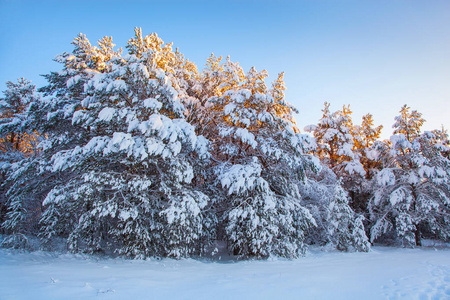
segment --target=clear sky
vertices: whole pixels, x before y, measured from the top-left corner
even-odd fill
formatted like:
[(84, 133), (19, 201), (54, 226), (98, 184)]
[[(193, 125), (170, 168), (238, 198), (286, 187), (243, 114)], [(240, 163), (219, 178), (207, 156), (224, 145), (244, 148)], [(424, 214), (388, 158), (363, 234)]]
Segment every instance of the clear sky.
[(85, 33), (92, 43), (105, 35), (112, 36), (117, 46), (123, 48), (134, 33), (134, 27), (141, 27), (145, 35), (155, 31), (166, 42), (173, 42), (185, 56), (196, 63), (201, 70), (208, 56), (213, 52), (217, 55), (229, 56), (246, 70), (254, 65), (258, 70), (265, 69), (270, 73), (269, 80), (273, 80), (279, 72), (286, 71), (287, 99), (301, 111), (296, 117), (299, 127), (318, 122), (324, 101), (330, 102), (332, 110), (340, 109), (345, 104), (349, 104), (354, 113), (354, 123), (360, 123), (362, 114), (373, 113), (376, 124), (384, 124), (383, 137), (388, 137), (392, 132), (391, 126), (402, 105), (407, 104), (422, 113), (427, 122), (422, 129), (429, 130), (444, 126), (450, 129), (450, 0), (385, 0), (367, 1), (363, 0), (253, 1), (187, 1), (82, 0), (72, 1), (0, 0), (0, 90), (6, 90), (5, 81), (25, 77), (41, 87), (46, 81), (38, 75), (60, 70), (60, 66), (51, 60), (59, 53), (72, 51), (71, 41), (80, 32)]

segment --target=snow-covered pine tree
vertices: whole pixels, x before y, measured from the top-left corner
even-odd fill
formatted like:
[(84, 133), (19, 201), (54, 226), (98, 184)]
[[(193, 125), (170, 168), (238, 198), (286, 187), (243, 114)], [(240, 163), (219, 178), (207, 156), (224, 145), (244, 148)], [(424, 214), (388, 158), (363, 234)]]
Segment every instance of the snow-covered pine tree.
[(373, 174), (373, 169), (376, 169), (378, 165), (376, 158), (376, 152), (372, 147), (376, 141), (380, 138), (381, 131), (384, 126), (380, 125), (374, 128), (374, 122), (372, 114), (367, 114), (362, 117), (361, 125), (354, 126), (353, 137), (356, 151), (360, 154), (360, 161), (364, 168), (366, 172), (366, 178), (368, 179), (372, 178)]
[[(40, 142), (38, 156), (30, 157), (17, 163), (9, 172), (6, 182), (9, 189), (7, 195), (10, 203), (16, 203), (17, 208), (24, 207), (25, 202), (34, 202), (39, 204), (39, 209), (32, 212), (33, 219), (37, 220), (41, 218), (42, 203), (48, 192), (56, 185), (68, 181), (73, 175), (68, 172), (53, 172), (51, 160), (52, 156), (59, 151), (64, 151), (80, 144), (85, 143), (89, 140), (89, 132), (83, 128), (72, 125), (72, 117), (75, 111), (80, 108), (80, 102), (84, 88), (84, 83), (95, 74), (104, 70), (109, 56), (101, 56), (106, 59), (100, 63), (99, 57), (92, 54), (98, 52), (98, 47), (92, 47), (84, 35), (80, 34), (72, 43), (75, 48), (72, 54), (66, 53), (57, 56), (55, 60), (64, 65), (63, 70), (45, 76), (49, 83), (46, 87), (39, 89), (44, 96), (30, 103), (22, 122), (29, 131), (38, 132), (47, 138)], [(104, 38), (98, 43), (104, 53), (108, 46), (111, 52), (114, 45), (108, 42), (109, 38)], [(17, 218), (9, 218), (2, 228), (20, 225)], [(37, 222), (33, 222), (33, 230), (20, 230), (22, 234), (38, 234)], [(99, 65), (103, 66), (97, 69)]]
[(370, 212), (373, 223), (371, 234), (372, 241), (392, 230), (401, 239), (404, 245), (421, 245), (421, 239), (423, 235), (448, 240), (450, 236), (450, 195), (449, 191), (450, 173), (450, 161), (442, 153), (442, 144), (436, 143), (437, 136), (432, 132), (420, 133), (420, 128), (425, 121), (419, 112), (415, 111), (410, 112), (410, 108), (405, 105), (401, 110), (394, 125), (394, 135), (390, 138), (390, 143), (380, 155), (380, 159), (383, 163), (383, 169), (376, 176), (375, 194), (370, 203)]
[[(39, 96), (36, 91), (36, 86), (24, 78), (20, 78), (16, 83), (10, 81), (6, 82), (7, 90), (4, 91), (4, 97), (0, 99), (0, 149), (2, 157), (2, 162), (8, 162), (7, 156), (10, 156), (13, 162), (21, 159), (25, 156), (35, 154), (37, 143), (37, 134), (29, 130), (27, 126), (26, 117), (28, 107), (39, 100)], [(18, 158), (13, 159), (14, 155)]]
[[(120, 253), (131, 256), (159, 255), (177, 257), (199, 254), (205, 244), (203, 240), (213, 228), (206, 228), (207, 223), (214, 225), (212, 220), (205, 221), (203, 210), (208, 204), (208, 197), (192, 186), (194, 157), (206, 156), (206, 140), (195, 135), (194, 128), (183, 119), (185, 110), (182, 103), (187, 94), (170, 79), (178, 75), (175, 68), (180, 63), (175, 60), (181, 58), (172, 52), (170, 44), (164, 45), (161, 39), (154, 34), (142, 38), (140, 30), (136, 30), (136, 36), (128, 42), (129, 55), (113, 61), (112, 72), (98, 74), (85, 84), (86, 96), (82, 102), (83, 109), (76, 112), (73, 118), (73, 123), (97, 134), (87, 144), (55, 159), (55, 165), (60, 166), (61, 159), (64, 167), (81, 168), (91, 171), (89, 176), (85, 176), (82, 184), (88, 190), (98, 190), (77, 206), (91, 206), (79, 216), (79, 222), (69, 237), (70, 247), (79, 248), (79, 241), (88, 241), (89, 250), (97, 250), (103, 237), (91, 236), (99, 226), (102, 234), (114, 240)], [(50, 196), (45, 203), (55, 202)], [(76, 189), (72, 197), (79, 197)]]
[(307, 234), (307, 242), (316, 245), (336, 248), (341, 251), (360, 251), (365, 252), (370, 249), (370, 245), (364, 229), (363, 220), (363, 216), (355, 213), (349, 205), (349, 197), (347, 193), (336, 176), (327, 166), (324, 166), (318, 174), (312, 174), (304, 183), (299, 185), (300, 190), (306, 207), (310, 210), (317, 223), (317, 227), (310, 230)]
[(329, 108), (330, 104), (325, 102), (322, 116), (317, 125), (309, 125), (305, 127), (305, 131), (310, 132), (314, 135), (317, 145), (315, 152), (319, 157), (321, 161), (336, 173), (340, 177), (347, 174), (350, 175), (356, 174), (362, 176), (366, 173), (360, 161), (360, 155), (355, 151), (354, 132), (354, 126), (351, 117), (352, 113), (348, 106), (344, 106), (342, 111), (331, 112)]
[(431, 131), (433, 135), (431, 139), (431, 141), (439, 150), (441, 154), (441, 155), (448, 159), (450, 159), (450, 143), (448, 131), (442, 126), (442, 128)]
[(328, 207), (327, 222), (328, 235), (331, 243), (336, 246), (337, 249), (343, 251), (361, 251), (366, 252), (370, 249), (370, 245), (364, 229), (363, 220), (363, 216), (355, 214), (349, 205), (349, 199), (348, 195), (339, 182), (335, 186), (332, 199)]
[(406, 139), (411, 142), (420, 135), (420, 129), (422, 125), (423, 125), (425, 121), (422, 117), (421, 113), (415, 110), (410, 111), (410, 107), (405, 104), (400, 111), (400, 115), (396, 116), (394, 125), (391, 127), (395, 129), (394, 130), (393, 134), (403, 134)]
[[(332, 170), (342, 181), (343, 186), (351, 194), (351, 206), (361, 212), (365, 209), (367, 197), (366, 194), (367, 186), (365, 177), (367, 173), (362, 162), (364, 157), (367, 157), (364, 150), (357, 147), (366, 140), (364, 129), (368, 129), (363, 120), (362, 127), (353, 125), (351, 116), (352, 112), (347, 105), (342, 107), (344, 109), (331, 112), (329, 103), (325, 102), (325, 106), (323, 110), (323, 115), (317, 125), (310, 125), (305, 127), (305, 130), (312, 133), (316, 139), (317, 147), (314, 152), (326, 166)], [(368, 135), (372, 134), (369, 129)]]
[(14, 192), (14, 186), (18, 186), (22, 182), (16, 182), (10, 178), (10, 173), (14, 172), (23, 163), (32, 159), (36, 152), (36, 148), (38, 141), (38, 134), (30, 128), (30, 121), (27, 117), (30, 108), (40, 100), (40, 96), (36, 91), (36, 87), (29, 81), (21, 77), (16, 83), (10, 82), (6, 83), (8, 89), (4, 93), (4, 98), (0, 98), (0, 175), (2, 178), (2, 184), (0, 188), (0, 223), (2, 226), (2, 230), (11, 235), (3, 241), (3, 245), (18, 247), (25, 246), (27, 240), (24, 234), (34, 230), (38, 222), (38, 216), (41, 209), (40, 203), (32, 198), (22, 197), (17, 198), (11, 197)]
[(361, 125), (354, 125), (351, 132), (353, 137), (354, 145), (354, 152), (358, 154), (359, 160), (365, 171), (365, 176), (358, 174), (349, 175), (344, 173), (343, 179), (344, 181), (344, 186), (351, 196), (351, 205), (358, 213), (366, 213), (368, 202), (372, 195), (371, 184), (371, 180), (376, 172), (381, 168), (381, 164), (378, 160), (378, 151), (376, 150), (379, 137), (380, 137), (382, 126), (374, 126), (373, 116), (371, 114), (367, 114), (362, 117)]
[(220, 217), (224, 230), (223, 234), (228, 243), (228, 249), (237, 255), (263, 258), (272, 255), (295, 257), (305, 251), (304, 238), (305, 231), (316, 224), (308, 210), (302, 206), (297, 183), (305, 178), (306, 170), (317, 168), (316, 161), (309, 155), (305, 154), (313, 143), (306, 136), (299, 134), (293, 121), (292, 112), (296, 110), (284, 100), (284, 91), (283, 74), (280, 74), (272, 89), (268, 89), (264, 81), (267, 76), (266, 71), (258, 72), (252, 67), (246, 75), (239, 65), (228, 58), (223, 64), (212, 56), (202, 77), (202, 86), (208, 88), (204, 93), (206, 110), (199, 127), (207, 133), (207, 137), (212, 141), (212, 153), (216, 164), (214, 168), (216, 177), (223, 194), (216, 205), (218, 210), (224, 210)]
[(128, 54), (121, 57), (121, 51), (114, 51), (111, 38), (104, 38), (99, 41), (99, 47), (92, 47), (83, 34), (74, 40), (75, 48), (72, 54), (63, 53), (56, 59), (64, 64), (63, 71), (48, 74), (49, 85), (42, 89), (50, 97), (34, 115), (39, 120), (47, 119), (41, 128), (48, 138), (44, 143), (37, 170), (38, 175), (48, 174), (44, 189), (46, 197), (43, 203), (46, 209), (42, 217), (42, 237), (48, 241), (57, 236), (66, 237), (71, 251), (114, 251), (131, 257), (160, 256), (180, 257), (199, 254), (212, 239), (215, 227), (214, 215), (204, 213), (210, 199), (193, 184), (194, 171), (200, 159), (208, 156), (206, 139), (195, 134), (194, 128), (184, 120), (185, 108), (182, 104), (190, 101), (187, 90), (192, 87), (188, 77), (197, 70), (177, 52), (173, 52), (170, 44), (166, 44), (155, 34), (142, 37), (140, 29), (136, 29), (136, 35), (128, 43)]

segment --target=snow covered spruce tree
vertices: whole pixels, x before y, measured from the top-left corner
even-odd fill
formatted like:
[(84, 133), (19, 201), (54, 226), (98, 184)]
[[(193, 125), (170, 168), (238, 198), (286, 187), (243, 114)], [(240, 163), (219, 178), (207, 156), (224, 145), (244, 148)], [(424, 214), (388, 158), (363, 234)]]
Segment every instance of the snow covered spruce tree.
[[(0, 98), (0, 175), (2, 178), (2, 184), (0, 188), (0, 219), (2, 226), (2, 230), (11, 235), (3, 241), (3, 245), (7, 245), (15, 247), (25, 246), (27, 240), (24, 234), (36, 230), (39, 218), (39, 213), (41, 209), (40, 202), (31, 197), (15, 197), (16, 188), (20, 186), (23, 182), (17, 182), (11, 178), (11, 173), (20, 168), (21, 164), (25, 164), (32, 159), (36, 153), (36, 148), (39, 138), (36, 132), (30, 129), (30, 121), (27, 116), (31, 107), (39, 101), (40, 97), (36, 91), (36, 87), (24, 78), (20, 78), (17, 83), (9, 82), (6, 83), (8, 89), (4, 93), (4, 98)], [(29, 186), (22, 188), (32, 188)]]
[(404, 105), (393, 126), (394, 134), (387, 145), (380, 147), (380, 159), (383, 164), (383, 169), (376, 176), (375, 194), (370, 203), (370, 212), (373, 223), (370, 235), (372, 240), (385, 236), (392, 231), (400, 239), (404, 245), (420, 246), (422, 236), (438, 238), (448, 240), (450, 236), (450, 193), (449, 189), (450, 177), (450, 160), (442, 154), (448, 152), (448, 145), (442, 144), (439, 136), (432, 132), (420, 133), (420, 128), (425, 121), (418, 111), (410, 111), (410, 107)]
[(348, 194), (342, 186), (341, 182), (328, 167), (324, 166), (318, 174), (311, 174), (304, 183), (299, 185), (304, 204), (310, 211), (318, 225), (307, 232), (307, 243), (322, 246), (334, 248), (343, 251), (358, 251), (365, 252), (370, 249), (370, 244), (365, 232), (363, 223), (364, 217), (354, 212), (349, 204), (349, 198)]
[(355, 149), (360, 155), (360, 161), (364, 168), (366, 173), (366, 178), (369, 179), (373, 177), (373, 172), (378, 168), (379, 164), (376, 158), (377, 153), (374, 148), (374, 144), (379, 140), (381, 132), (383, 126), (381, 125), (374, 127), (374, 122), (372, 114), (367, 114), (362, 117), (361, 125), (355, 125), (352, 133), (354, 141)]
[(450, 143), (448, 131), (442, 125), (442, 128), (440, 129), (431, 130), (432, 136), (430, 136), (431, 140), (431, 141), (439, 151), (444, 158), (450, 159)]
[[(22, 122), (26, 124), (26, 128), (38, 132), (48, 139), (44, 139), (40, 145), (39, 156), (31, 157), (18, 163), (9, 173), (7, 183), (9, 187), (8, 196), (10, 203), (22, 203), (30, 199), (42, 206), (43, 201), (48, 193), (54, 186), (66, 182), (74, 175), (70, 172), (52, 172), (52, 156), (59, 151), (64, 151), (88, 141), (89, 137), (88, 133), (85, 129), (72, 125), (72, 116), (76, 109), (80, 109), (80, 104), (84, 91), (83, 84), (97, 72), (103, 70), (110, 55), (96, 55), (100, 52), (97, 47), (92, 47), (84, 35), (80, 35), (72, 42), (75, 47), (73, 55), (67, 53), (57, 56), (55, 60), (65, 65), (63, 70), (45, 76), (49, 82), (48, 86), (40, 89), (44, 96), (31, 104)], [(98, 43), (104, 54), (112, 50), (111, 39), (105, 38)], [(37, 234), (37, 227), (32, 231), (21, 230), (23, 234)], [(33, 215), (35, 219), (41, 219), (41, 210), (35, 211)], [(11, 225), (17, 224), (18, 218), (8, 220)], [(67, 216), (71, 215), (68, 211)]]
[(323, 115), (317, 125), (308, 125), (305, 130), (312, 133), (316, 139), (317, 147), (315, 151), (325, 165), (332, 169), (339, 177), (346, 173), (350, 175), (354, 174), (365, 175), (365, 171), (360, 161), (360, 156), (354, 150), (354, 141), (352, 132), (354, 128), (351, 116), (351, 111), (348, 106), (344, 106), (342, 111), (330, 112), (330, 104), (326, 102), (323, 111)]
[(318, 165), (312, 156), (305, 154), (314, 143), (305, 136), (300, 134), (293, 121), (292, 112), (296, 110), (284, 100), (283, 74), (280, 74), (270, 90), (266, 86), (264, 80), (267, 76), (266, 71), (258, 72), (252, 67), (246, 75), (238, 63), (232, 63), (229, 58), (222, 64), (220, 59), (213, 56), (209, 59), (201, 78), (202, 94), (200, 100), (207, 107), (199, 123), (199, 128), (212, 141), (215, 178), (221, 195), (216, 204), (216, 209), (223, 212), (219, 214), (223, 230), (223, 238), (227, 241), (229, 250), (239, 256), (263, 258), (272, 255), (288, 257), (296, 257), (305, 250), (304, 240), (306, 230), (316, 224), (308, 210), (302, 206), (297, 184), (304, 179), (306, 170), (316, 169)]
[(356, 174), (342, 177), (345, 181), (344, 186), (351, 197), (351, 205), (354, 210), (359, 213), (367, 213), (367, 209), (370, 198), (373, 196), (372, 191), (372, 179), (381, 168), (381, 164), (378, 159), (377, 145), (380, 143), (379, 139), (383, 126), (374, 126), (373, 116), (371, 114), (367, 114), (362, 117), (361, 125), (354, 125), (352, 132), (354, 143), (354, 151), (359, 156), (359, 160), (365, 171), (365, 177), (360, 174)]
[(39, 96), (36, 91), (36, 86), (24, 78), (20, 78), (16, 83), (10, 81), (6, 82), (7, 90), (4, 91), (4, 98), (0, 98), (0, 149), (2, 156), (2, 162), (8, 160), (5, 156), (12, 156), (11, 161), (18, 161), (27, 155), (31, 155), (35, 153), (37, 144), (37, 135), (28, 129), (26, 119), (28, 107), (38, 100)]
[(333, 195), (327, 210), (327, 230), (330, 241), (338, 250), (345, 251), (353, 250), (367, 252), (370, 248), (370, 244), (365, 232), (363, 222), (364, 217), (360, 215), (356, 215), (350, 207), (348, 194), (339, 183), (334, 187)]
[(99, 41), (99, 47), (92, 47), (83, 34), (74, 40), (75, 48), (72, 54), (64, 53), (57, 58), (64, 66), (63, 71), (48, 74), (49, 85), (42, 90), (50, 97), (41, 110), (48, 121), (41, 127), (48, 138), (44, 144), (40, 164), (44, 166), (41, 171), (57, 176), (61, 179), (46, 184), (51, 186), (43, 202), (46, 208), (42, 218), (42, 237), (49, 242), (55, 236), (66, 236), (69, 249), (73, 251), (101, 252), (114, 250), (121, 254), (133, 257), (160, 256), (180, 257), (199, 254), (211, 240), (214, 228), (214, 217), (205, 213), (210, 199), (193, 185), (195, 162), (208, 156), (206, 139), (196, 135), (193, 127), (184, 120), (185, 108), (182, 103), (186, 101), (189, 75), (197, 70), (177, 52), (173, 52), (170, 44), (166, 44), (155, 34), (143, 37), (139, 28), (135, 36), (127, 43), (128, 55), (121, 56), (121, 51), (114, 51), (111, 38), (105, 37)]
[(342, 180), (342, 184), (351, 196), (351, 204), (354, 209), (360, 212), (364, 212), (367, 206), (368, 199), (370, 198), (368, 181), (373, 175), (373, 170), (378, 166), (375, 161), (376, 157), (376, 152), (371, 148), (380, 134), (382, 126), (373, 127), (373, 120), (372, 115), (368, 114), (363, 116), (362, 125), (354, 125), (351, 116), (352, 112), (348, 106), (344, 106), (342, 110), (331, 112), (329, 108), (330, 104), (325, 102), (325, 106), (323, 110), (323, 115), (318, 124), (305, 127), (305, 130), (312, 133), (316, 139), (317, 147), (314, 152), (321, 160), (324, 164), (328, 167)]

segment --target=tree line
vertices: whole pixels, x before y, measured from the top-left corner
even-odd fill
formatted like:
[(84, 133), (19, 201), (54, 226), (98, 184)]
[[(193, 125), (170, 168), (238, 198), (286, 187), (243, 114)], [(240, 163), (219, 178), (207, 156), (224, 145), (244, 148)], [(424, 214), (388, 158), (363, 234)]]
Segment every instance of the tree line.
[(268, 87), (265, 81), (268, 72), (252, 68), (246, 73), (237, 62), (211, 55), (202, 70), (155, 34), (144, 36), (138, 27), (126, 46), (126, 55), (122, 49), (116, 50), (111, 37), (103, 37), (94, 47), (82, 33), (73, 40), (73, 52), (59, 55), (54, 59), (62, 65), (61, 70), (44, 76), (49, 84), (38, 89), (25, 79), (7, 83), (7, 89), (0, 101), (0, 167), (3, 183), (0, 190), (2, 245), (6, 247), (30, 247), (29, 238), (39, 238), (41, 248), (53, 249), (62, 240), (72, 252), (103, 253), (142, 258), (152, 256), (178, 258), (214, 254), (217, 241), (224, 241), (229, 252), (241, 257), (265, 258), (271, 255), (293, 258), (303, 254), (308, 245), (327, 245), (343, 251), (368, 251), (373, 242), (412, 246), (421, 245), (421, 238), (448, 240), (450, 231), (449, 148), (448, 134), (444, 129), (421, 133), (420, 128), (424, 122), (420, 113), (404, 106), (395, 120), (393, 136), (384, 142), (379, 139), (381, 126), (375, 127), (371, 114), (364, 116), (361, 125), (353, 124), (349, 107), (331, 113), (328, 102), (318, 123), (304, 128), (309, 134), (302, 134), (294, 119), (297, 109), (285, 100), (283, 73)]

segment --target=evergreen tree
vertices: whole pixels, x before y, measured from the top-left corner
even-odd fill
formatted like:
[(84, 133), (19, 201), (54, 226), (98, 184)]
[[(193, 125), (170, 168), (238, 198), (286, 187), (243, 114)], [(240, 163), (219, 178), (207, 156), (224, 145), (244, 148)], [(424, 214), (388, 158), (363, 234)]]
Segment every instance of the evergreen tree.
[(417, 111), (409, 112), (409, 108), (405, 105), (400, 111), (401, 115), (397, 117), (394, 126), (394, 134), (391, 138), (390, 143), (381, 154), (381, 159), (384, 168), (376, 176), (375, 194), (370, 204), (370, 212), (374, 224), (371, 230), (371, 239), (373, 240), (393, 230), (402, 241), (404, 245), (421, 245), (421, 239), (423, 235), (434, 236), (445, 240), (449, 238), (450, 228), (450, 208), (448, 183), (450, 179), (450, 162), (447, 157), (442, 155), (442, 145), (436, 143), (437, 136), (431, 132), (420, 133), (420, 127), (425, 121)]
[(372, 194), (371, 185), (371, 181), (374, 176), (381, 168), (381, 164), (378, 160), (378, 153), (377, 149), (381, 132), (382, 126), (374, 127), (374, 122), (371, 114), (367, 114), (362, 117), (361, 125), (355, 125), (352, 130), (352, 134), (354, 143), (354, 152), (359, 156), (359, 161), (363, 167), (365, 172), (365, 177), (360, 174), (344, 174), (343, 179), (344, 186), (351, 196), (351, 204), (355, 211), (362, 213), (367, 212), (367, 206)]
[(280, 74), (272, 89), (268, 89), (265, 83), (266, 71), (259, 72), (253, 67), (245, 76), (241, 67), (229, 59), (223, 64), (219, 64), (220, 60), (210, 57), (203, 80), (214, 78), (214, 85), (202, 84), (210, 89), (204, 94), (207, 99), (204, 104), (208, 108), (200, 125), (207, 134), (208, 139), (212, 141), (212, 152), (216, 165), (213, 169), (223, 195), (216, 205), (217, 209), (225, 211), (220, 217), (224, 230), (223, 234), (228, 243), (229, 248), (234, 254), (242, 256), (265, 257), (272, 255), (296, 257), (305, 250), (304, 240), (306, 231), (316, 223), (308, 211), (301, 205), (301, 196), (298, 191), (297, 183), (305, 178), (306, 170), (318, 168), (312, 157), (306, 154), (312, 142), (297, 132), (292, 114), (296, 110), (284, 100), (284, 89), (283, 74)]
[(349, 205), (349, 196), (342, 186), (341, 181), (336, 176), (328, 167), (324, 166), (318, 174), (309, 177), (309, 179), (299, 186), (305, 205), (311, 212), (314, 218), (317, 222), (317, 227), (310, 230), (307, 234), (307, 243), (336, 248), (341, 251), (358, 251), (367, 252), (370, 248), (370, 244), (364, 230), (363, 220), (363, 216), (355, 213)]
[(400, 111), (400, 115), (395, 117), (395, 122), (393, 126), (394, 130), (393, 134), (403, 134), (408, 141), (411, 142), (420, 135), (420, 129), (425, 121), (422, 117), (422, 114), (414, 110), (410, 112), (410, 108), (405, 104)]
[(373, 122), (370, 115), (364, 116), (362, 126), (353, 125), (351, 115), (352, 113), (348, 106), (344, 106), (342, 110), (331, 112), (329, 103), (325, 103), (322, 117), (319, 121), (318, 125), (309, 125), (305, 129), (313, 134), (316, 140), (317, 146), (314, 152), (326, 166), (332, 170), (342, 181), (344, 188), (348, 191), (351, 196), (351, 204), (354, 209), (363, 212), (366, 207), (368, 184), (367, 186), (368, 169), (373, 158), (370, 151), (366, 146), (371, 145), (381, 129), (380, 128), (372, 129)]
[[(44, 205), (46, 209), (42, 217), (42, 237), (47, 241), (56, 236), (66, 236), (70, 250), (91, 252), (116, 250), (120, 254), (135, 257), (143, 257), (151, 255), (179, 257), (199, 254), (210, 241), (214, 230), (214, 216), (206, 216), (204, 208), (209, 204), (209, 198), (192, 184), (195, 161), (207, 156), (207, 140), (196, 135), (193, 127), (185, 121), (183, 101), (187, 94), (181, 84), (185, 78), (176, 78), (182, 74), (177, 69), (189, 64), (177, 61), (182, 58), (154, 34), (143, 37), (137, 28), (136, 36), (128, 42), (129, 55), (121, 57), (120, 51), (113, 51), (110, 37), (99, 41), (99, 48), (90, 46), (89, 42), (82, 34), (74, 40), (75, 48), (72, 54), (63, 54), (57, 59), (65, 64), (63, 71), (48, 74), (49, 86), (41, 90), (52, 97), (34, 116), (43, 121), (42, 116), (47, 115), (48, 122), (42, 122), (42, 128), (47, 137), (38, 165), (44, 166), (38, 174), (47, 173)], [(58, 177), (56, 181), (49, 182), (52, 177)]]
[(315, 151), (323, 163), (335, 172), (339, 176), (346, 174), (350, 175), (357, 174), (363, 177), (366, 173), (360, 161), (360, 157), (359, 153), (355, 151), (355, 146), (354, 135), (355, 131), (351, 116), (351, 111), (348, 106), (344, 106), (342, 111), (330, 112), (329, 108), (330, 104), (326, 102), (323, 111), (323, 116), (319, 121), (318, 125), (308, 125), (305, 130), (312, 133), (316, 139), (317, 147)]
[(2, 162), (8, 161), (7, 157), (17, 157), (9, 161), (19, 160), (26, 155), (31, 155), (36, 152), (37, 134), (29, 130), (26, 115), (27, 111), (31, 105), (38, 101), (39, 96), (36, 92), (36, 87), (29, 81), (23, 78), (19, 78), (16, 84), (10, 81), (6, 83), (7, 88), (4, 92), (4, 98), (0, 98), (0, 150), (2, 153)]
[(372, 178), (373, 174), (373, 170), (377, 168), (378, 164), (376, 160), (376, 152), (373, 148), (374, 145), (380, 137), (381, 131), (383, 127), (382, 125), (375, 127), (374, 126), (373, 116), (371, 114), (367, 114), (362, 117), (362, 121), (361, 125), (354, 126), (354, 130), (353, 134), (355, 147), (360, 156), (360, 161), (363, 166), (366, 173), (366, 179)]
[(357, 216), (350, 207), (348, 201), (349, 198), (347, 192), (343, 189), (339, 183), (335, 187), (332, 200), (328, 207), (328, 213), (327, 217), (328, 231), (331, 243), (335, 245), (338, 250), (345, 251), (353, 250), (366, 252), (370, 249), (370, 245), (364, 229), (363, 220), (363, 216)]
[(14, 188), (24, 183), (22, 182), (16, 182), (10, 178), (9, 174), (19, 167), (23, 160), (31, 160), (33, 156), (37, 154), (37, 145), (39, 138), (38, 134), (30, 128), (30, 121), (27, 117), (30, 109), (40, 101), (40, 97), (36, 91), (36, 87), (24, 78), (20, 78), (17, 83), (9, 82), (6, 83), (8, 89), (4, 93), (4, 98), (0, 98), (0, 175), (2, 179), (2, 184), (0, 188), (0, 220), (3, 231), (12, 234), (2, 242), (5, 245), (16, 247), (26, 246), (27, 241), (26, 237), (23, 233), (35, 230), (41, 208), (40, 204), (32, 198), (25, 198), (21, 197), (17, 199), (9, 197), (14, 192)]

